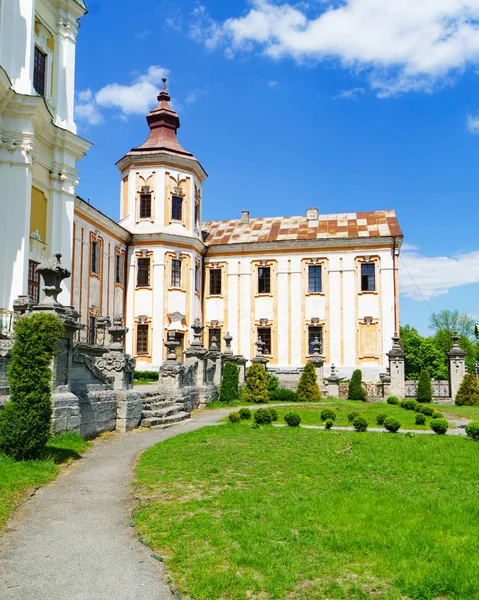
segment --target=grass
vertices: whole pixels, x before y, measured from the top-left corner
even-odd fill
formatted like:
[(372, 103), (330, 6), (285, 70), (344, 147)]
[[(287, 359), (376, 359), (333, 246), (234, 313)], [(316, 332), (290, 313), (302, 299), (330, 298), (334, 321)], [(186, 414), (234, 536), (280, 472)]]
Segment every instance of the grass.
[(46, 446), (43, 458), (35, 461), (16, 461), (0, 453), (0, 529), (4, 526), (6, 521), (17, 504), (30, 492), (37, 487), (53, 480), (58, 473), (58, 465), (72, 459), (77, 459), (89, 445), (81, 436), (73, 433), (66, 433), (56, 437)]
[(459, 418), (465, 418), (470, 419), (475, 421), (479, 421), (479, 406), (467, 406), (445, 405), (432, 405), (439, 411), (446, 415), (450, 415)]
[[(230, 424), (204, 429), (168, 440), (144, 452), (137, 467), (137, 493), (144, 499), (134, 517), (140, 533), (167, 562), (168, 569), (180, 594), (196, 600), (277, 599), (299, 600), (376, 598), (394, 600), (409, 598), (425, 600), (478, 598), (479, 576), (475, 559), (479, 551), (479, 506), (476, 499), (479, 482), (479, 444), (460, 437), (378, 435), (264, 427), (258, 430)], [(352, 443), (353, 455), (343, 451)]]

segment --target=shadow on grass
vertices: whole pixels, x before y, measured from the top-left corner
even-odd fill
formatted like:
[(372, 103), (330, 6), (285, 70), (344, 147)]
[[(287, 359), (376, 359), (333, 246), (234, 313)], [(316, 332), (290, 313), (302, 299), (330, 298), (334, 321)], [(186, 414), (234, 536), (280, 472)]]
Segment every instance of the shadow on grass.
[(81, 458), (81, 454), (74, 450), (70, 448), (46, 447), (43, 455), (41, 458), (45, 460), (52, 460), (56, 464), (61, 464), (73, 460), (77, 460)]

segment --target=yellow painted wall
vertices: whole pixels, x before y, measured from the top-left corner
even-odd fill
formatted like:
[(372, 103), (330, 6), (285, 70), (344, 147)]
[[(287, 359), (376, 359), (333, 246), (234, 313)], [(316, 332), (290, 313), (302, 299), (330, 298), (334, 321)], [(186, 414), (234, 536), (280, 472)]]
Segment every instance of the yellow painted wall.
[(47, 225), (48, 201), (43, 192), (32, 186), (31, 210), (30, 225), (30, 233), (38, 230), (42, 241), (47, 243)]

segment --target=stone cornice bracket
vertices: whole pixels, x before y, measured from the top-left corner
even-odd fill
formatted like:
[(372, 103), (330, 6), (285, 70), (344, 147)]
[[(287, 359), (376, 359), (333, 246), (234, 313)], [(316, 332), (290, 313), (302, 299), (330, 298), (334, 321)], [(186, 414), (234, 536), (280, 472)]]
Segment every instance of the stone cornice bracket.
[(66, 37), (70, 37), (72, 40), (76, 40), (78, 33), (79, 24), (77, 22), (73, 17), (69, 16), (65, 16), (60, 18), (57, 22), (57, 32)]

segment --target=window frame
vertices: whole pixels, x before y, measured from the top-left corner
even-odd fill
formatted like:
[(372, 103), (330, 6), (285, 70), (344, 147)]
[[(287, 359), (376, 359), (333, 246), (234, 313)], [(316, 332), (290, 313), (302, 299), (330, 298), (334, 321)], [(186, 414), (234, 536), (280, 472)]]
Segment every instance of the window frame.
[(28, 295), (32, 298), (34, 302), (38, 303), (40, 300), (40, 275), (36, 272), (36, 268), (41, 264), (38, 262), (33, 260), (29, 260), (28, 267)]
[(90, 273), (95, 275), (100, 276), (100, 263), (99, 259), (100, 255), (100, 239), (91, 239), (90, 256)]
[(199, 294), (201, 293), (201, 263), (196, 262), (195, 267), (195, 292)]
[[(271, 295), (271, 266), (262, 266), (258, 266), (257, 283), (258, 295)], [(267, 271), (267, 276), (265, 275)]]
[[(139, 220), (152, 220), (153, 210), (152, 195), (151, 191), (145, 192), (140, 191), (139, 198)], [(149, 210), (145, 210), (144, 201), (147, 202), (147, 206), (145, 207)]]
[(220, 352), (221, 351), (222, 333), (222, 328), (220, 327), (212, 327), (208, 328), (208, 350), (212, 349), (211, 348), (212, 342), (212, 337), (215, 336), (217, 337), (217, 344)]
[[(137, 258), (136, 287), (139, 288), (151, 288), (151, 259), (148, 255), (147, 257), (142, 256), (138, 256)], [(143, 281), (140, 281), (140, 272), (143, 276), (146, 272), (148, 278)], [(147, 265), (147, 268), (140, 267), (140, 265)]]
[[(360, 289), (361, 293), (373, 293), (377, 291), (376, 276), (376, 262), (360, 262)], [(372, 268), (373, 272), (368, 274), (369, 273), (363, 273), (363, 270), (369, 269)], [(371, 277), (372, 279), (372, 289), (371, 286)]]
[(87, 343), (90, 345), (96, 345), (97, 329), (97, 320), (95, 315), (91, 314), (89, 316), (88, 322)]
[[(322, 265), (318, 264), (308, 264), (308, 294), (323, 294), (323, 270)], [(319, 275), (312, 275), (311, 270), (319, 270)], [(311, 289), (318, 287), (320, 289)], [(317, 285), (319, 281), (319, 286)]]
[[(38, 95), (44, 98), (48, 97), (47, 96), (47, 90), (48, 80), (47, 76), (48, 70), (48, 53), (43, 51), (36, 43), (34, 47), (33, 78), (33, 86)], [(38, 68), (38, 59), (42, 56), (43, 63), (42, 65), (43, 71)], [(37, 86), (40, 82), (41, 86), (41, 92)]]
[[(170, 287), (175, 288), (181, 289), (182, 283), (182, 262), (181, 258), (174, 258), (171, 260), (170, 283)], [(179, 264), (179, 268), (174, 268), (178, 266)]]
[[(318, 325), (308, 324), (308, 356), (314, 356), (314, 348), (312, 345), (317, 336), (321, 343), (320, 354), (323, 355), (324, 341), (324, 325)], [(311, 332), (312, 330), (319, 330), (321, 335), (312, 337)]]
[(120, 252), (115, 252), (115, 284), (123, 286), (124, 282), (124, 254)]
[[(270, 325), (268, 326), (257, 326), (256, 334), (258, 339), (264, 342), (265, 344), (262, 351), (265, 356), (273, 356), (273, 337), (272, 326)], [(268, 332), (267, 337), (269, 337), (269, 347), (267, 346), (265, 341), (261, 333), (262, 332)]]
[[(214, 268), (208, 269), (209, 273), (209, 287), (208, 285), (209, 296), (215, 296), (213, 297), (221, 296), (223, 292), (223, 283), (222, 270), (219, 266)], [(219, 273), (219, 279), (217, 278)]]
[[(178, 222), (183, 222), (183, 214), (184, 212), (183, 207), (184, 197), (173, 193), (171, 200), (171, 220)], [(174, 215), (176, 211), (179, 211), (179, 217)], [(177, 205), (175, 207), (175, 201)]]
[[(149, 356), (150, 331), (150, 323), (137, 323), (136, 325), (135, 348), (136, 352), (136, 356)], [(145, 332), (146, 330), (146, 335), (141, 336), (141, 342), (143, 345), (142, 351), (139, 350), (140, 343), (140, 332)]]

